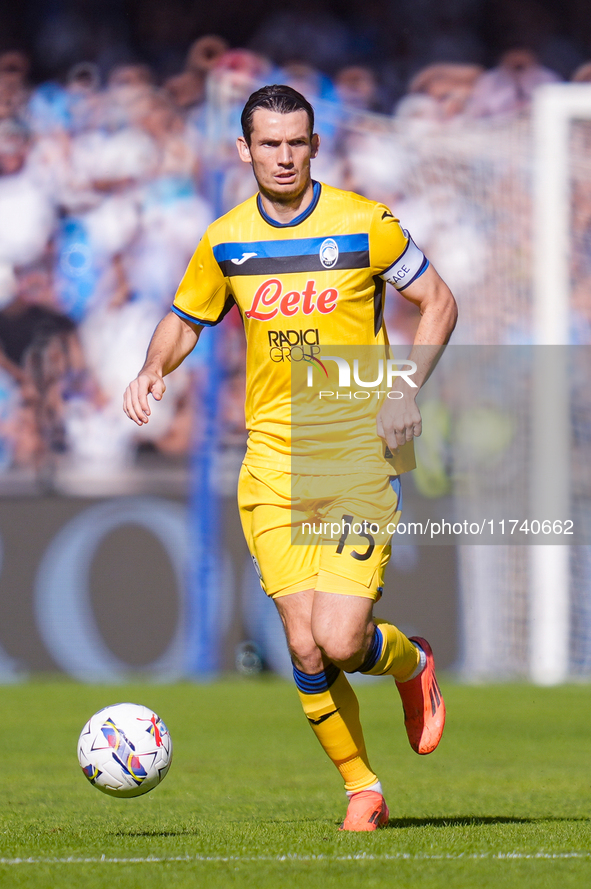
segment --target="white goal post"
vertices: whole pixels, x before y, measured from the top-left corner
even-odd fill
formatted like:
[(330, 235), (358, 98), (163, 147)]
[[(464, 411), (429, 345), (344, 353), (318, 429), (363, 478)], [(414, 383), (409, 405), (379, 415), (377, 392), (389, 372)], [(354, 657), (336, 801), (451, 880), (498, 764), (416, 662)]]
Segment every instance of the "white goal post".
[[(533, 114), (534, 176), (533, 184), (534, 344), (541, 346), (567, 346), (570, 338), (571, 226), (570, 137), (572, 120), (591, 119), (591, 84), (550, 84), (536, 91)], [(558, 350), (552, 368), (542, 358), (533, 375), (532, 432), (530, 516), (565, 519), (569, 517), (571, 506), (570, 451), (570, 408), (568, 371), (566, 349)], [(558, 684), (568, 679), (570, 636), (570, 548), (566, 545), (531, 545), (530, 550), (530, 678), (536, 683), (544, 685)], [(551, 456), (552, 473), (548, 480), (549, 457)], [(540, 484), (540, 479), (547, 479), (549, 484)]]

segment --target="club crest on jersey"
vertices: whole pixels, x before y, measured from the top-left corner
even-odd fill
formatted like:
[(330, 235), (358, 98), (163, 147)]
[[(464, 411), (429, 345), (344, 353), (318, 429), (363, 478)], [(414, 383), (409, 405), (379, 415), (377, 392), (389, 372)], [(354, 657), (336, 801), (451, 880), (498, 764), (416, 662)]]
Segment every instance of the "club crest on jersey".
[(321, 244), (319, 252), (319, 257), (322, 264), (325, 268), (329, 269), (334, 267), (338, 261), (339, 253), (338, 245), (333, 238), (326, 238)]

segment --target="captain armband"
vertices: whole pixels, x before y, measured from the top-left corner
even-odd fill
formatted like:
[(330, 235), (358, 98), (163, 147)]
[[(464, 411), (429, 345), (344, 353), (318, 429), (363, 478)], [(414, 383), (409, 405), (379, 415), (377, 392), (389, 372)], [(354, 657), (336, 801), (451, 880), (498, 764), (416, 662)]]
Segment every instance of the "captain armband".
[(423, 274), (429, 265), (429, 261), (415, 243), (407, 230), (403, 229), (404, 235), (408, 238), (408, 242), (404, 251), (401, 255), (388, 269), (381, 273), (380, 277), (387, 281), (400, 291), (407, 287)]

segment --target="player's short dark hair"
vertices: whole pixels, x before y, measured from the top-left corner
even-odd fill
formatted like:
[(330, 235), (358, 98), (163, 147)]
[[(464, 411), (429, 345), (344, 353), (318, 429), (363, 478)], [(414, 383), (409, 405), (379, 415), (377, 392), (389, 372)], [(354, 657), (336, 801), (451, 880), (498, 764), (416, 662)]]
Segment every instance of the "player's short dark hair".
[(251, 94), (245, 105), (241, 115), (242, 132), (248, 145), (250, 145), (253, 128), (253, 117), (254, 111), (260, 108), (283, 114), (304, 110), (308, 116), (311, 137), (314, 130), (314, 111), (312, 106), (304, 96), (290, 86), (274, 84), (265, 86)]

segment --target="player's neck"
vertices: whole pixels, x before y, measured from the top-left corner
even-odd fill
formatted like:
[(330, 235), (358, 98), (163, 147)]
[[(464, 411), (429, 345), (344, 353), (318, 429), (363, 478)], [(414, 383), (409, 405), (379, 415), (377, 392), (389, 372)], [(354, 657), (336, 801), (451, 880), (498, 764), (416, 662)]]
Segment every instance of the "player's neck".
[(292, 198), (279, 199), (260, 189), (260, 198), (263, 209), (268, 216), (275, 221), (281, 224), (287, 224), (303, 213), (304, 213), (314, 199), (314, 189), (313, 182), (310, 180), (305, 190), (300, 194)]

